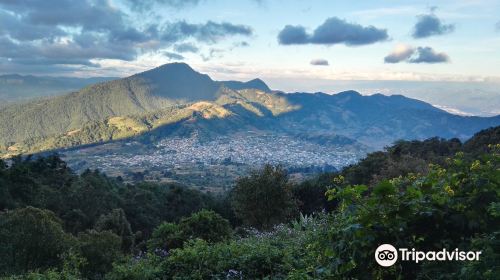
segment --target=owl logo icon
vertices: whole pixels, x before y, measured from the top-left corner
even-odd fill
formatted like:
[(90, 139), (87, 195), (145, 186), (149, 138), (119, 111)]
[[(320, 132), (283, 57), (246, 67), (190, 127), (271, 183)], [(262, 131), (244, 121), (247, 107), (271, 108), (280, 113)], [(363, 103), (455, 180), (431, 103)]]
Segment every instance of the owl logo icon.
[(379, 265), (386, 267), (392, 266), (396, 262), (398, 258), (398, 254), (397, 249), (393, 246), (389, 244), (382, 244), (376, 249), (375, 254), (375, 259)]

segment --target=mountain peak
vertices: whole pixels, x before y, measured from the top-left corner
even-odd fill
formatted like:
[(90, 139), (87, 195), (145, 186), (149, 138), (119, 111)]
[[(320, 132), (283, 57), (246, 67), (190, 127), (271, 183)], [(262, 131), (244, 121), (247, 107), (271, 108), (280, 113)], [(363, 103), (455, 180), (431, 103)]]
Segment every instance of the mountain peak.
[(221, 83), (225, 85), (227, 87), (233, 90), (251, 89), (255, 89), (266, 92), (270, 92), (272, 91), (267, 85), (264, 81), (258, 78), (256, 78), (246, 82), (236, 81), (221, 81)]
[(129, 78), (139, 78), (145, 80), (149, 87), (153, 90), (152, 95), (173, 100), (195, 101), (202, 100), (214, 100), (219, 87), (220, 86), (207, 75), (199, 73), (185, 63), (169, 63), (141, 73), (132, 76)]
[(259, 78), (256, 78), (251, 80), (247, 82), (245, 83), (253, 88), (258, 89), (259, 89), (266, 92), (270, 92), (271, 90), (264, 81)]
[(334, 95), (341, 97), (339, 96), (352, 96), (356, 97), (363, 96), (358, 92), (353, 90), (350, 90), (346, 91), (340, 92)]
[(169, 63), (161, 65), (154, 69), (165, 69), (180, 70), (184, 70), (195, 71), (191, 66), (186, 63), (180, 62), (172, 62), (174, 63)]
[(191, 75), (195, 74), (202, 75), (189, 66), (188, 64), (184, 63), (174, 62), (176, 63), (170, 63), (164, 64), (152, 69), (133, 75), (133, 76), (146, 77), (144, 76), (149, 77), (157, 75)]

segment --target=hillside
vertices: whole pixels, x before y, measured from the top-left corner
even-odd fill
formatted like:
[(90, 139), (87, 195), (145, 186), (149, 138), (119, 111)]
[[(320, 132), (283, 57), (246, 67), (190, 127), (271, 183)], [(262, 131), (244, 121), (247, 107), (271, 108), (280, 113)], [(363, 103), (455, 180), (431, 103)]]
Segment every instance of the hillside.
[(427, 103), (399, 95), (386, 96), (379, 94), (364, 96), (353, 90), (332, 95), (320, 93), (313, 94), (299, 93), (287, 95), (287, 99), (291, 104), (301, 108), (278, 117), (282, 126), (305, 131), (311, 130), (322, 131), (332, 131), (347, 136), (367, 145), (380, 149), (399, 139), (424, 139), (435, 136), (446, 138), (458, 138), (464, 140), (470, 138), (479, 130), (500, 124), (500, 116), (486, 118), (478, 117), (467, 117), (454, 115), (434, 107)]
[[(498, 172), (500, 165), (499, 126), (478, 133), (463, 145), (458, 139), (447, 140), (434, 138), (423, 141), (400, 141), (384, 150), (372, 153), (357, 163), (335, 173), (324, 173), (315, 178), (297, 184), (283, 168), (268, 165), (234, 181), (231, 190), (215, 196), (210, 189), (197, 190), (170, 183), (159, 184), (141, 180), (136, 183), (127, 183), (96, 170), (77, 173), (57, 156), (19, 158), (9, 163), (0, 160), (0, 249), (0, 279), (152, 279), (291, 279), (423, 279), (436, 275), (448, 279), (497, 279), (498, 272), (499, 184)], [(480, 258), (473, 261), (421, 262), (399, 260), (392, 268), (382, 267), (374, 260), (374, 250), (386, 241), (398, 248), (414, 248), (419, 252), (439, 249), (481, 252)]]
[(214, 99), (216, 95), (219, 85), (207, 76), (195, 72), (187, 64), (168, 64), (127, 78), (95, 84), (84, 88), (79, 91), (62, 96), (28, 103), (15, 105), (0, 109), (0, 142), (4, 145), (12, 142), (16, 143), (33, 137), (45, 137), (56, 134), (61, 134), (81, 128), (83, 124), (92, 121), (103, 121), (107, 118), (114, 116), (120, 116), (135, 115), (152, 111), (178, 104), (200, 99)]
[(393, 96), (376, 95), (363, 96), (353, 90), (332, 95), (321, 93), (284, 93), (271, 91), (263, 81), (259, 79), (243, 82), (230, 81), (216, 82), (206, 75), (198, 73), (186, 64), (173, 62), (126, 78), (92, 85), (63, 96), (0, 108), (0, 152), (4, 156), (103, 142), (151, 133), (164, 137), (175, 131), (174, 135), (190, 135), (196, 132), (200, 135), (225, 135), (239, 131), (265, 131), (289, 134), (338, 135), (353, 139), (371, 148), (379, 149), (399, 139), (423, 139), (434, 136), (467, 139), (479, 130), (500, 124), (500, 116), (486, 118), (457, 116), (436, 108), (424, 102), (397, 95)]

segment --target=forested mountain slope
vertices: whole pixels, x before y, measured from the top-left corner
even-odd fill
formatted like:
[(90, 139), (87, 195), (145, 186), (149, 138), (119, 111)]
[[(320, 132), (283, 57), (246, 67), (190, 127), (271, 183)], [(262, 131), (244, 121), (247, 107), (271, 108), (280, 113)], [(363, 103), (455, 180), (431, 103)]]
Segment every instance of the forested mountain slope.
[(400, 96), (385, 96), (381, 95), (363, 96), (353, 90), (332, 95), (321, 93), (284, 93), (270, 90), (262, 80), (256, 79), (245, 83), (233, 81), (218, 82), (182, 63), (169, 64), (122, 79), (96, 84), (67, 95), (0, 108), (0, 153), (5, 156), (126, 138), (161, 129), (170, 131), (173, 126), (179, 135), (187, 135), (199, 129), (210, 134), (229, 134), (235, 130), (246, 131), (256, 130), (267, 131), (277, 131), (290, 134), (339, 135), (353, 139), (375, 149), (379, 149), (399, 139), (423, 139), (434, 136), (467, 139), (479, 130), (500, 124), (500, 116), (486, 118), (457, 116), (436, 108), (424, 102)]

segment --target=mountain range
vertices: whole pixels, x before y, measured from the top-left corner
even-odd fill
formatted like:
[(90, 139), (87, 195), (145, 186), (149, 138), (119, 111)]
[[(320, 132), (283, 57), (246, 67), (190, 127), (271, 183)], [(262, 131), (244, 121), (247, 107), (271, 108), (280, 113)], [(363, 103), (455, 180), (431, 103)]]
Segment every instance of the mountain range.
[(490, 117), (469, 117), (454, 115), (424, 102), (399, 95), (387, 96), (379, 94), (364, 96), (354, 91), (347, 91), (332, 95), (323, 93), (286, 93), (272, 90), (259, 78), (248, 82), (228, 81), (214, 81), (208, 76), (197, 72), (185, 63), (171, 63), (126, 78), (96, 83), (65, 95), (6, 106), (0, 109), (0, 153), (3, 158), (22, 153), (28, 153), (100, 143), (134, 137), (154, 137), (158, 139), (176, 135), (191, 135), (195, 133), (202, 138), (209, 138), (215, 135), (229, 135), (236, 132), (261, 131), (291, 135), (306, 135), (314, 137), (350, 140), (373, 149), (378, 149), (399, 139), (421, 139), (435, 136), (466, 139), (479, 130), (500, 124), (500, 116)]
[(96, 77), (88, 78), (66, 77), (34, 76), (29, 75), (8, 74), (4, 75), (0, 75), (0, 104), (7, 104), (23, 102), (35, 98), (41, 98), (49, 96), (54, 96), (77, 90), (89, 85), (101, 82), (113, 80), (119, 78), (111, 77)]

